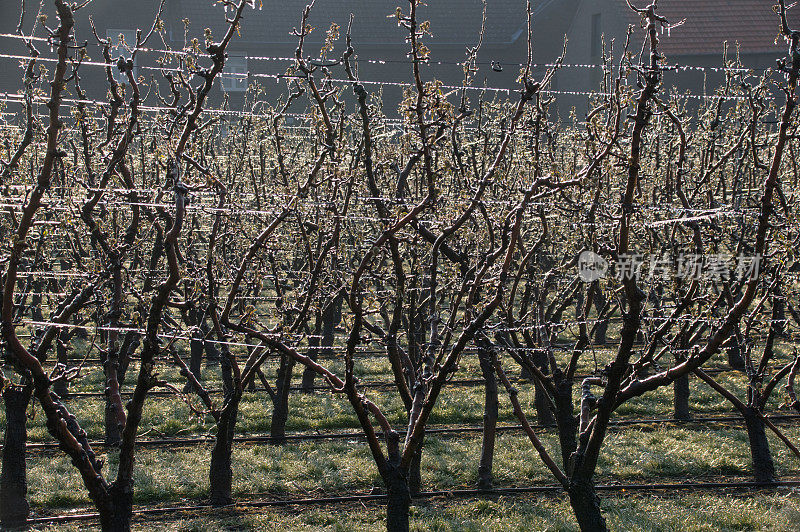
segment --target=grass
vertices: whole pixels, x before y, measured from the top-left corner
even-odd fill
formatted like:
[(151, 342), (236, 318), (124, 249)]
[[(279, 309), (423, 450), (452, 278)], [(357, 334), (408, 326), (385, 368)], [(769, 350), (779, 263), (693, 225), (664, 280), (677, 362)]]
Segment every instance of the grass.
[[(677, 481), (688, 477), (700, 480), (731, 476), (748, 480), (750, 473), (750, 456), (744, 431), (734, 428), (670, 428), (630, 429), (610, 434), (598, 468), (598, 481), (641, 482)], [(366, 447), (362, 442), (318, 441), (279, 446), (265, 445), (237, 445), (233, 452), (235, 495), (239, 497), (276, 495), (298, 497), (346, 494), (350, 492), (366, 492), (382, 484)], [(139, 504), (202, 499), (208, 487), (207, 467), (211, 444), (178, 449), (142, 448), (137, 455), (135, 503)], [(423, 464), (423, 482), (426, 489), (454, 489), (473, 487), (477, 479), (476, 467), (480, 445), (479, 434), (463, 437), (426, 437)], [(33, 453), (29, 459), (30, 500), (37, 511), (50, 512), (91, 505), (79, 478), (63, 455), (55, 453)], [(552, 484), (553, 480), (522, 434), (499, 434), (495, 458), (494, 473), (497, 485), (505, 487)], [(788, 478), (796, 478), (797, 462), (775, 438), (770, 439), (779, 474)], [(548, 434), (543, 438), (549, 449), (558, 450), (554, 435)], [(800, 438), (800, 427), (787, 428), (787, 434), (796, 441)], [(116, 464), (114, 454), (104, 455), (113, 471)]]
[[(604, 498), (602, 505), (606, 518), (612, 530), (637, 531), (717, 531), (748, 530), (795, 531), (800, 520), (800, 500), (794, 493), (759, 493), (755, 496), (718, 493), (696, 495), (624, 495)], [(481, 500), (437, 499), (415, 503), (411, 512), (411, 529), (417, 531), (457, 532), (506, 530), (513, 531), (578, 531), (566, 501), (556, 497), (498, 497)], [(378, 503), (212, 512), (202, 515), (174, 514), (167, 520), (160, 519), (136, 520), (134, 530), (168, 529), (188, 532), (250, 530), (283, 531), (318, 531), (379, 530), (384, 527), (383, 508)], [(57, 530), (80, 530), (79, 525), (61, 526)]]
[[(360, 427), (345, 397), (321, 392), (314, 394), (293, 393), (290, 397), (287, 431), (312, 431), (335, 430)], [(177, 396), (151, 396), (146, 400), (140, 432), (153, 436), (201, 435), (213, 433), (215, 428), (211, 416), (201, 419), (191, 416), (188, 406)], [(483, 415), (483, 388), (479, 386), (454, 386), (445, 388), (430, 419), (431, 424), (481, 424)], [(269, 433), (272, 406), (266, 392), (246, 393), (240, 406), (237, 433)], [(671, 387), (622, 405), (616, 412), (616, 417), (653, 418), (669, 418), (672, 414), (672, 400)], [(103, 435), (103, 403), (100, 397), (81, 397), (70, 399), (68, 405), (91, 440), (101, 440)], [(692, 382), (691, 409), (698, 416), (731, 413), (731, 407), (725, 399), (695, 378)], [(405, 413), (398, 395), (388, 388), (383, 390), (369, 389), (366, 394), (380, 406), (395, 425), (404, 426)], [(392, 378), (387, 361), (380, 359), (359, 359), (356, 371), (362, 380), (391, 382)], [(100, 369), (92, 368), (72, 391), (102, 391), (102, 374)], [(714, 377), (740, 397), (744, 397), (745, 383), (739, 372), (725, 372)], [(33, 416), (28, 425), (30, 441), (53, 441), (38, 416)], [(500, 422), (516, 423), (505, 390), (500, 390)], [(475, 378), (481, 374), (476, 361), (465, 359), (456, 378)], [(210, 389), (220, 389), (218, 368), (204, 368), (206, 383)], [(175, 369), (169, 365), (159, 368), (161, 377), (170, 382), (182, 382)], [(522, 384), (520, 388), (520, 399), (525, 406), (533, 404), (533, 386)], [(780, 405), (780, 390), (776, 390), (769, 407), (774, 409)], [(127, 389), (131, 389), (137, 367), (129, 368)], [(296, 367), (294, 383), (299, 383), (302, 367)], [(580, 392), (579, 382), (573, 389), (576, 399)], [(338, 369), (340, 361), (332, 361), (331, 368)], [(4, 412), (0, 411), (0, 426), (4, 425)], [(590, 371), (594, 368), (582, 368), (581, 371)], [(221, 400), (221, 395), (215, 395), (217, 402)]]
[[(675, 426), (653, 424), (610, 431), (598, 468), (598, 482), (644, 483), (718, 479), (725, 476), (748, 480), (752, 472), (746, 432), (738, 425), (697, 425)], [(291, 443), (287, 445), (234, 445), (234, 497), (312, 497), (366, 492), (382, 484), (367, 448), (360, 439)], [(787, 523), (800, 522), (800, 504), (796, 493), (755, 493), (747, 497), (721, 493), (686, 493), (678, 495), (633, 495), (603, 494), (603, 506), (612, 528), (620, 530), (789, 530)], [(489, 500), (435, 500), (416, 503), (412, 525), (420, 530), (574, 530), (575, 524), (564, 497), (500, 498)], [(236, 514), (218, 513), (197, 517), (170, 517), (168, 527), (183, 530), (291, 529), (296, 530), (381, 528), (383, 516), (380, 504), (259, 510)], [(151, 505), (202, 501), (208, 489), (208, 467), (211, 443), (177, 448), (139, 448), (135, 473), (135, 505)], [(29, 495), (35, 515), (45, 515), (92, 507), (78, 474), (62, 453), (54, 451), (29, 454)], [(427, 435), (422, 470), (424, 489), (455, 489), (475, 486), (481, 434)], [(553, 479), (522, 433), (502, 433), (498, 436), (494, 467), (495, 484), (502, 487), (553, 484)], [(345, 398), (327, 393), (305, 394), (293, 393), (287, 430), (305, 432), (353, 429), (358, 425)], [(161, 435), (212, 435), (215, 429), (213, 421), (190, 416), (188, 407), (177, 397), (150, 397), (146, 403), (140, 432), (152, 438)], [(481, 424), (483, 409), (483, 387), (446, 387), (431, 418), (431, 424)], [(237, 434), (268, 433), (272, 406), (266, 393), (247, 393), (241, 405)], [(666, 387), (620, 407), (615, 417), (658, 418), (671, 416), (672, 390)], [(102, 440), (102, 400), (98, 397), (70, 399), (68, 405), (92, 440)], [(691, 408), (697, 416), (732, 413), (729, 403), (696, 379), (691, 380)], [(401, 403), (391, 388), (366, 391), (399, 429), (404, 426), (405, 415)], [(779, 476), (797, 479), (800, 464), (771, 433), (770, 441)], [(364, 381), (391, 381), (388, 364), (382, 359), (359, 359), (356, 371)], [(741, 374), (727, 371), (715, 377), (741, 397), (745, 391)], [(51, 441), (38, 414), (29, 420), (30, 441)], [(79, 384), (84, 391), (101, 389), (101, 371), (92, 369)], [(466, 357), (456, 378), (474, 378), (480, 374), (476, 361)], [(500, 422), (516, 424), (506, 394), (501, 389)], [(556, 458), (560, 454), (554, 432), (539, 431), (545, 444)], [(532, 410), (533, 390), (530, 384), (519, 385), (521, 402)], [(218, 369), (204, 369), (209, 388), (220, 388)], [(783, 430), (794, 442), (800, 441), (800, 424), (783, 425)], [(104, 453), (106, 474), (116, 469), (115, 452)], [(173, 367), (158, 368), (167, 381), (180, 382)], [(778, 409), (780, 399), (777, 393), (769, 408)], [(611, 354), (599, 352), (600, 362)], [(296, 384), (303, 368), (296, 368)], [(135, 373), (131, 368), (128, 389)]]

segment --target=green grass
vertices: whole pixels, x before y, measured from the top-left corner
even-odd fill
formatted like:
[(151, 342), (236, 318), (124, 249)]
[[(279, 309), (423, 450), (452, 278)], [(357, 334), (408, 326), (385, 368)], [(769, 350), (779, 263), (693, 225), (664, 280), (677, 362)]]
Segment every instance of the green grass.
[[(690, 478), (701, 480), (730, 476), (748, 480), (750, 473), (750, 456), (744, 431), (732, 428), (674, 428), (630, 429), (610, 434), (598, 467), (598, 482), (616, 481), (633, 483), (666, 482)], [(351, 492), (365, 492), (382, 485), (366, 446), (360, 441), (316, 441), (281, 446), (267, 445), (236, 445), (233, 452), (234, 476), (233, 491), (238, 496), (300, 496), (339, 495)], [(181, 449), (141, 448), (137, 454), (135, 502), (139, 504), (150, 504), (160, 501), (201, 500), (208, 489), (208, 462), (212, 445), (204, 444)], [(475, 485), (480, 446), (480, 435), (464, 437), (427, 437), (423, 457), (423, 481), (425, 489), (449, 489), (468, 488)], [(79, 478), (63, 454), (51, 453), (33, 453), (29, 459), (30, 500), (41, 511), (91, 505)], [(507, 433), (499, 436), (495, 455), (494, 472), (496, 484), (502, 487), (553, 484), (554, 480), (523, 435)], [(770, 441), (779, 474), (787, 478), (796, 478), (799, 463), (774, 437)], [(542, 437), (546, 445), (556, 453), (558, 448), (554, 434), (546, 434)], [(787, 434), (796, 441), (800, 438), (800, 427), (786, 428)], [(112, 472), (115, 466), (115, 455), (104, 455)]]
[[(313, 394), (292, 393), (291, 398), (287, 431), (312, 431), (356, 429), (360, 426), (344, 396), (320, 392)], [(146, 400), (140, 432), (152, 437), (202, 435), (213, 434), (215, 428), (211, 416), (201, 419), (191, 415), (188, 406), (177, 396), (151, 396)], [(482, 386), (454, 386), (444, 388), (430, 419), (430, 424), (480, 424), (482, 420), (484, 395)], [(237, 433), (268, 433), (270, 428), (271, 403), (266, 392), (246, 393), (241, 404)], [(672, 388), (666, 388), (622, 405), (614, 415), (618, 417), (649, 418), (669, 418), (672, 414)], [(68, 407), (92, 440), (101, 440), (103, 435), (103, 404), (100, 397), (69, 399)], [(732, 413), (732, 407), (727, 401), (703, 383), (694, 378), (691, 382), (691, 407), (697, 416)], [(398, 396), (390, 387), (382, 390), (366, 389), (366, 395), (381, 407), (395, 425), (404, 426), (405, 412)], [(376, 358), (357, 360), (356, 372), (362, 380), (392, 382), (392, 377), (387, 360)], [(72, 391), (102, 391), (102, 371), (97, 368), (90, 368)], [(714, 377), (740, 397), (745, 397), (745, 381), (739, 372), (725, 372)], [(29, 441), (53, 441), (38, 416), (33, 416), (28, 425)], [(475, 378), (481, 376), (474, 357), (465, 357), (456, 378)], [(505, 390), (500, 389), (500, 422), (516, 423)], [(219, 368), (203, 368), (203, 374), (208, 389), (220, 389)], [(174, 367), (162, 365), (158, 368), (161, 376), (169, 382), (182, 382)], [(533, 405), (533, 387), (529, 384), (520, 384), (520, 399), (524, 405)], [(777, 409), (782, 400), (781, 390), (776, 390), (768, 408)], [(136, 374), (136, 366), (132, 365), (128, 372), (128, 381), (124, 389), (131, 390)], [(298, 385), (303, 368), (296, 365), (294, 383)], [(601, 362), (612, 356), (608, 350), (598, 351)], [(341, 361), (335, 360), (329, 365), (334, 371), (340, 369)], [(268, 370), (269, 377), (274, 378), (275, 364), (274, 360)], [(577, 399), (581, 387), (576, 383), (573, 391)], [(4, 423), (4, 412), (0, 408), (0, 428)], [(594, 368), (583, 367), (580, 372), (591, 372)], [(199, 406), (199, 400), (193, 396), (192, 401)], [(214, 395), (218, 405), (221, 395)], [(510, 377), (514, 370), (508, 369)]]
[[(749, 447), (743, 425), (674, 426), (653, 424), (610, 431), (598, 467), (598, 482), (648, 483), (728, 477), (749, 480), (751, 473)], [(242, 500), (254, 497), (309, 497), (367, 492), (382, 484), (366, 445), (357, 440), (312, 441), (283, 445), (234, 445), (234, 496)], [(800, 519), (797, 493), (739, 495), (687, 493), (680, 496), (603, 494), (603, 507), (613, 529), (623, 530), (785, 530), (781, 525)], [(422, 501), (415, 505), (413, 524), (419, 530), (572, 530), (576, 526), (564, 497), (500, 498), (493, 500)], [(139, 448), (135, 470), (135, 505), (154, 505), (202, 501), (208, 489), (208, 467), (211, 443), (177, 448)], [(291, 529), (295, 530), (381, 528), (383, 516), (379, 504), (248, 511), (233, 516), (223, 513), (172, 519), (164, 527), (185, 530)], [(63, 453), (52, 451), (29, 454), (29, 496), (36, 516), (92, 508), (79, 476)], [(475, 485), (480, 448), (480, 433), (426, 436), (422, 470), (424, 489), (467, 489)], [(344, 396), (327, 393), (291, 394), (288, 431), (309, 432), (357, 429), (357, 422)], [(498, 436), (494, 467), (495, 482), (501, 487), (553, 484), (554, 480), (522, 433), (502, 433)], [(179, 397), (149, 397), (146, 403), (140, 433), (147, 437), (213, 435), (215, 427), (211, 419), (196, 419)], [(431, 424), (481, 424), (483, 409), (483, 387), (458, 387), (444, 389), (431, 418)], [(245, 394), (240, 410), (237, 434), (268, 433), (272, 405), (264, 392)], [(664, 388), (620, 407), (615, 417), (656, 418), (671, 417), (672, 389)], [(68, 405), (92, 440), (102, 440), (103, 405), (100, 397), (70, 399)], [(696, 415), (733, 414), (731, 405), (697, 379), (692, 379), (691, 408)], [(395, 392), (368, 388), (367, 395), (383, 408), (396, 428), (404, 428), (405, 413)], [(768, 434), (779, 476), (797, 479), (800, 463), (772, 434)], [(381, 359), (360, 359), (355, 370), (363, 381), (392, 381), (388, 363)], [(51, 441), (36, 407), (29, 423), (30, 441)], [(742, 398), (745, 390), (742, 375), (729, 371), (714, 376)], [(92, 368), (74, 390), (102, 390), (101, 372)], [(473, 357), (465, 357), (456, 378), (474, 378), (481, 374)], [(500, 422), (517, 423), (504, 390), (500, 393)], [(538, 430), (546, 446), (558, 461), (559, 449), (554, 431)], [(533, 389), (529, 383), (521, 383), (520, 398), (532, 417)], [(220, 388), (218, 368), (203, 368), (209, 388)], [(180, 382), (174, 368), (162, 365), (158, 370), (167, 381)], [(782, 429), (795, 442), (800, 441), (800, 425), (782, 425)], [(103, 454), (106, 475), (116, 469), (115, 452)], [(597, 350), (600, 364), (612, 356), (608, 350)], [(778, 409), (781, 399), (777, 391), (769, 409)], [(274, 379), (275, 365), (272, 361), (267, 372)], [(130, 368), (129, 390), (137, 368)], [(340, 370), (341, 361), (335, 360), (329, 365)], [(581, 367), (580, 372), (592, 372), (593, 367)], [(296, 367), (296, 384), (303, 368)]]
[[(795, 531), (800, 521), (800, 500), (797, 495), (764, 493), (737, 495), (715, 493), (711, 494), (651, 495), (623, 495), (604, 498), (602, 506), (611, 530), (630, 531), (746, 531), (750, 530)], [(492, 500), (439, 499), (416, 502), (411, 511), (411, 529), (418, 531), (457, 532), (506, 530), (513, 531), (578, 531), (566, 501), (560, 497), (498, 497)], [(235, 530), (300, 531), (330, 530), (334, 531), (379, 530), (384, 527), (383, 507), (378, 503), (315, 507), (294, 507), (275, 509), (250, 509), (219, 511), (196, 515), (177, 513), (166, 519), (135, 520), (133, 530), (165, 529), (183, 531), (231, 531)], [(79, 530), (80, 526), (59, 526), (57, 530)]]

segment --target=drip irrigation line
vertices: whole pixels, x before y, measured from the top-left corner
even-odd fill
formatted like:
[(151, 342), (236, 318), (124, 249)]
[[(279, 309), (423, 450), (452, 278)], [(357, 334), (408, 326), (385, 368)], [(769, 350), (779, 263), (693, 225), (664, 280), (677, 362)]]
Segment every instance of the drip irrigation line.
[[(258, 508), (338, 504), (352, 502), (369, 502), (386, 500), (387, 494), (358, 494), (354, 495), (287, 499), (239, 501), (227, 506), (215, 507), (209, 504), (186, 505), (150, 508), (137, 508), (132, 511), (134, 517), (185, 512)], [(737, 490), (774, 490), (780, 488), (800, 488), (800, 481), (789, 480), (768, 483), (748, 481), (710, 482), (686, 482), (639, 484), (600, 484), (595, 486), (595, 490), (602, 492), (697, 491), (730, 489)], [(483, 489), (459, 489), (428, 491), (415, 494), (412, 499), (449, 498), (484, 498), (500, 496), (545, 495), (564, 493), (563, 487), (556, 485)], [(99, 519), (98, 513), (78, 513), (28, 519), (27, 524), (32, 526), (77, 521), (89, 521)]]
[[(362, 382), (357, 384), (358, 387), (364, 389), (375, 389), (396, 387), (396, 383), (387, 381), (375, 381), (373, 382)], [(447, 386), (459, 386), (466, 387), (483, 385), (485, 381), (482, 379), (462, 379), (449, 381)], [(325, 386), (315, 385), (309, 388), (305, 388), (301, 386), (291, 385), (288, 390), (296, 392), (310, 391), (315, 392), (331, 392), (330, 386)], [(105, 397), (105, 392), (97, 391), (99, 392), (69, 392), (69, 395), (61, 399), (68, 400), (74, 398)], [(161, 390), (148, 391), (148, 396), (174, 396), (176, 392)], [(268, 392), (265, 388), (258, 386), (254, 389), (244, 388), (244, 393), (257, 393)], [(211, 395), (220, 395), (225, 392), (221, 389), (206, 389), (206, 392)], [(124, 396), (133, 394), (132, 390), (126, 390), (119, 393)], [(194, 393), (193, 391), (185, 392), (190, 395)]]
[[(485, 385), (485, 380), (481, 378), (474, 379), (456, 379), (448, 381), (448, 387), (475, 387)], [(378, 389), (395, 387), (397, 383), (390, 381), (369, 381), (357, 383), (357, 386), (362, 389)], [(105, 397), (105, 392), (78, 391), (80, 392), (68, 392), (67, 396), (60, 398), (64, 401), (76, 398)], [(300, 386), (294, 385), (288, 388), (292, 391), (331, 392), (330, 386), (313, 385), (309, 390)], [(175, 392), (162, 390), (151, 390), (147, 395), (155, 397), (168, 397), (176, 395)], [(703, 371), (708, 374), (712, 375), (738, 370), (719, 368), (710, 368)], [(264, 388), (258, 385), (255, 389), (245, 388), (244, 393), (263, 393), (268, 391)], [(532, 384), (533, 380), (510, 378), (511, 382), (518, 385)], [(573, 381), (580, 381), (597, 375), (582, 374), (573, 376)], [(220, 395), (224, 391), (220, 389), (208, 389), (205, 391), (211, 395)], [(133, 395), (133, 390), (119, 391), (122, 396)], [(190, 391), (186, 394), (192, 395), (194, 391)], [(6, 366), (0, 364), (0, 368)]]
[[(294, 433), (286, 434), (283, 438), (264, 435), (253, 435), (235, 436), (233, 442), (239, 444), (256, 444), (337, 440), (363, 440), (365, 436), (363, 432), (346, 431), (348, 432)], [(744, 423), (743, 416), (707, 416), (683, 420), (671, 418), (620, 419), (610, 421), (609, 426), (616, 429), (646, 425), (684, 425), (735, 424)], [(216, 440), (211, 436), (167, 438), (137, 440), (135, 445), (145, 447), (165, 447), (170, 448), (211, 443)], [(425, 435), (453, 435), (482, 433), (483, 426), (433, 426), (425, 429)], [(59, 449), (59, 444), (55, 442), (28, 442), (26, 449), (33, 451), (45, 451)], [(786, 414), (782, 415), (768, 416), (769, 420), (775, 423), (790, 423), (800, 420), (800, 415)], [(499, 425), (495, 428), (498, 433), (507, 432), (519, 432), (523, 430), (522, 425)], [(552, 431), (556, 427), (537, 424), (531, 427), (543, 431)], [(98, 441), (88, 443), (92, 448), (107, 448), (105, 443)], [(376, 436), (383, 438), (383, 432), (376, 432)], [(404, 436), (405, 430), (399, 430), (397, 434)]]

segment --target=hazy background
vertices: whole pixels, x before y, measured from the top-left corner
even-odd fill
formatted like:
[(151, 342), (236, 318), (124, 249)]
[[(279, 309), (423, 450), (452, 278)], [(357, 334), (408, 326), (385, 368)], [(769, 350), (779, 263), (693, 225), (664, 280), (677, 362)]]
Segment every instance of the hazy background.
[[(670, 89), (701, 95), (712, 91), (722, 81), (723, 52), (727, 43), (729, 57), (758, 72), (774, 66), (776, 59), (785, 55), (786, 45), (776, 41), (779, 20), (772, 10), (773, 0), (732, 0), (726, 1), (660, 0), (660, 10), (672, 24), (686, 20), (682, 25), (659, 32), (668, 63), (685, 67), (666, 75), (665, 83)], [(556, 76), (552, 89), (559, 95), (559, 111), (565, 118), (574, 106), (579, 116), (585, 112), (587, 93), (601, 89), (603, 53), (619, 56), (630, 24), (636, 28), (630, 50), (640, 52), (642, 32), (638, 15), (630, 11), (623, 0), (537, 0), (533, 2), (533, 70), (540, 73), (560, 55), (566, 35), (567, 45), (565, 65)], [(316, 29), (306, 42), (305, 55), (317, 56), (330, 24), (339, 24), (341, 40), (329, 57), (337, 57), (343, 52), (345, 27), (354, 13), (352, 31), (360, 75), (370, 92), (383, 94), (388, 113), (392, 112), (402, 94), (402, 84), (411, 81), (405, 33), (392, 16), (398, 5), (407, 13), (408, 3), (397, 0), (318, 0), (308, 22)], [(258, 81), (266, 92), (260, 97), (270, 102), (286, 91), (285, 83), (274, 78), (291, 66), (297, 39), (292, 34), (307, 0), (264, 0), (262, 10), (246, 11), (240, 34), (234, 37), (226, 70), (214, 98), (220, 102), (225, 94), (232, 109), (242, 109), (246, 86)], [(487, 0), (483, 39), (474, 86), (487, 88), (484, 98), (503, 97), (517, 88), (516, 78), (527, 54), (526, 2), (522, 0)], [(463, 78), (462, 65), (466, 49), (477, 44), (482, 24), (483, 5), (480, 0), (431, 0), (419, 9), (419, 21), (429, 21), (431, 33), (422, 40), (431, 50), (431, 63), (423, 68), (425, 80), (440, 79), (445, 85), (460, 86)], [(118, 42), (120, 34), (131, 45), (137, 28), (150, 29), (158, 4), (157, 0), (96, 0), (76, 14), (76, 32), (79, 41), (87, 41), (90, 59), (101, 61), (101, 54), (89, 25), (91, 17), (100, 36)], [(148, 44), (148, 48), (182, 50), (187, 42), (198, 37), (202, 47), (204, 29), (208, 27), (217, 40), (225, 30), (223, 8), (209, 0), (167, 0), (164, 14), (164, 42), (154, 37)], [(14, 94), (20, 92), (22, 71), (18, 57), (1, 57), (0, 62), (0, 92)], [(144, 77), (152, 92), (163, 77), (157, 59), (163, 55), (155, 51), (141, 51), (136, 62), (137, 74)], [(82, 83), (90, 98), (104, 98), (106, 90), (102, 65), (85, 65), (81, 71)], [(16, 0), (0, 0), (0, 34), (14, 34), (21, 6)], [(39, 2), (28, 0), (23, 28), (29, 34), (39, 13), (47, 16), (47, 25), (56, 25), (51, 4), (45, 0), (41, 12)], [(4, 56), (27, 55), (22, 41), (5, 36), (0, 39), (0, 51)], [(39, 43), (42, 59), (53, 56), (46, 43)], [(334, 79), (345, 78), (339, 68), (333, 68)], [(160, 66), (176, 68), (176, 57)], [(800, 24), (800, 9), (795, 9), (792, 19)], [(130, 53), (119, 47), (114, 55)], [(40, 25), (35, 34), (45, 35)]]

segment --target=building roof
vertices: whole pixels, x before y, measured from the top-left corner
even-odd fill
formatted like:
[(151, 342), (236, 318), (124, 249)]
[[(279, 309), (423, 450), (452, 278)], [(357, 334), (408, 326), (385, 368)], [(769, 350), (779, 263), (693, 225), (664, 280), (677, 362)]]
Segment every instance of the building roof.
[[(308, 39), (309, 43), (320, 43), (324, 38), (325, 32), (332, 22), (339, 24), (344, 32), (351, 12), (355, 14), (352, 31), (354, 44), (381, 44), (405, 46), (405, 30), (398, 27), (395, 17), (387, 18), (394, 13), (399, 4), (408, 13), (407, 3), (394, 0), (317, 0), (308, 21), (316, 29)], [(435, 0), (419, 7), (418, 21), (430, 21), (432, 36), (423, 40), (432, 44), (475, 45), (481, 28), (482, 0), (460, 0), (454, 3)], [(245, 12), (238, 41), (252, 43), (294, 44), (298, 41), (290, 32), (300, 24), (302, 10), (310, 0), (263, 0), (263, 9)], [(170, 18), (179, 37), (182, 33), (181, 20), (189, 18), (191, 34), (197, 34), (207, 27), (211, 29), (215, 38), (220, 38), (225, 29), (221, 5), (210, 1), (184, 0), (172, 0)], [(506, 44), (512, 42), (520, 21), (525, 19), (525, 3), (518, 0), (488, 0), (484, 44)]]
[[(674, 24), (686, 20), (683, 24), (662, 35), (660, 41), (663, 53), (668, 56), (691, 55), (713, 55), (720, 54), (726, 41), (733, 48), (737, 43), (742, 54), (780, 53), (786, 50), (787, 46), (782, 39), (776, 39), (779, 34), (779, 18), (773, 10), (776, 0), (660, 0), (658, 6), (658, 13), (666, 17), (669, 23)], [(800, 29), (800, 6), (789, 10), (790, 25)], [(639, 17), (628, 8), (624, 0), (619, 0), (620, 6), (628, 12), (632, 22), (639, 23)]]

